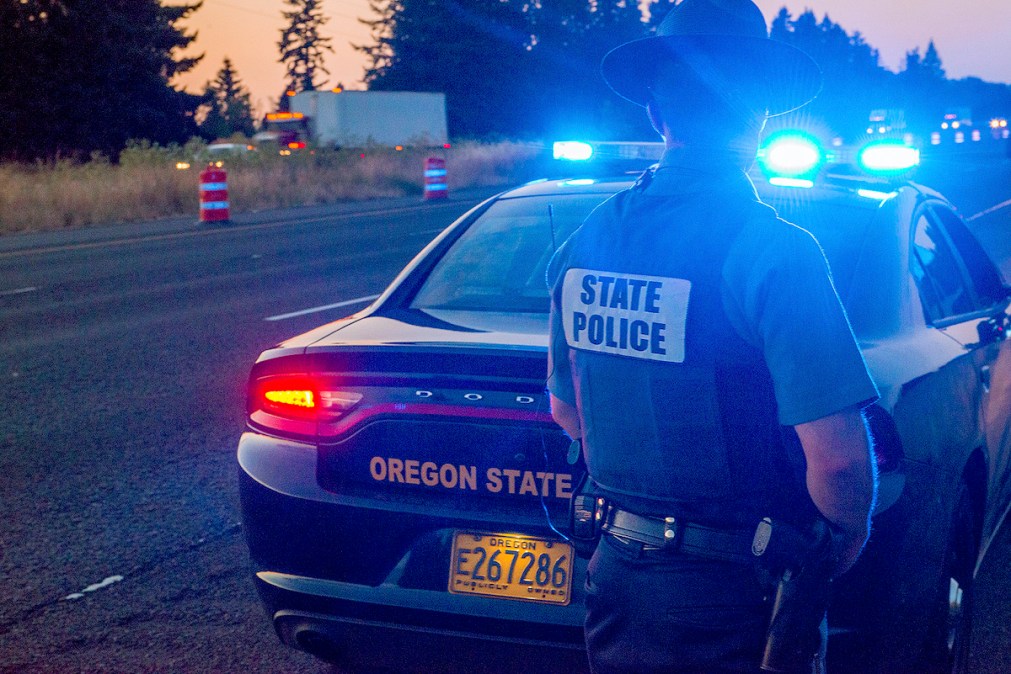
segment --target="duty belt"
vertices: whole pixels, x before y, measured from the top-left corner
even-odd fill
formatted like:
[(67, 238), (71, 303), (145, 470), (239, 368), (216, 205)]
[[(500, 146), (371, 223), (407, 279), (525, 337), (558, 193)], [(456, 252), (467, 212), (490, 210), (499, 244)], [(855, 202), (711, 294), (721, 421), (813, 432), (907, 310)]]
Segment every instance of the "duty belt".
[(674, 517), (654, 517), (642, 516), (610, 505), (602, 521), (601, 530), (616, 538), (641, 544), (643, 550), (662, 550), (733, 562), (749, 562), (755, 559), (751, 548), (756, 535), (754, 530), (721, 529), (684, 521)]

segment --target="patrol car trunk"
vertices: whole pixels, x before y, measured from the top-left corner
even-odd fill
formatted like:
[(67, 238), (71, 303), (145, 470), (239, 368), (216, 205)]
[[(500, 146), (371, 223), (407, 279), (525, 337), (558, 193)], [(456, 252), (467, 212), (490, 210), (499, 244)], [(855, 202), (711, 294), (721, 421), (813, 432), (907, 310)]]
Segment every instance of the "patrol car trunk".
[(340, 382), (340, 390), (363, 396), (345, 418), (333, 424), (319, 424), (319, 483), (327, 490), (350, 498), (374, 501), (378, 508), (390, 504), (398, 510), (443, 515), (451, 512), (478, 521), (487, 519), (544, 526), (544, 507), (561, 515), (576, 478), (566, 460), (567, 441), (552, 421), (544, 389), (545, 359), (544, 351), (518, 351), (504, 348), (429, 344), (380, 348), (346, 345), (309, 351), (313, 376)]
[[(371, 316), (345, 324), (321, 338), (319, 332), (295, 339), (262, 356), (251, 376), (249, 427), (316, 445), (317, 451), (316, 481), (348, 515), (334, 535), (354, 540), (372, 552), (367, 564), (358, 564), (338, 551), (327, 552), (328, 566), (348, 582), (378, 582), (389, 571), (384, 562), (393, 563), (409, 550), (418, 562), (427, 536), (435, 549), (449, 545), (455, 532), (516, 533), (559, 539), (552, 529), (566, 526), (569, 496), (582, 474), (566, 461), (570, 442), (552, 420), (545, 388), (546, 362), (546, 316), (511, 317), (495, 330), (496, 318), (484, 317), (480, 326), (420, 319), (413, 311), (409, 322), (393, 316)], [(279, 420), (269, 409), (256, 409), (266, 384), (279, 383), (272, 388), (284, 391), (306, 387), (338, 408), (317, 418)], [(432, 564), (441, 569), (443, 578), (431, 584), (444, 587), (447, 561), (436, 561), (434, 548)]]

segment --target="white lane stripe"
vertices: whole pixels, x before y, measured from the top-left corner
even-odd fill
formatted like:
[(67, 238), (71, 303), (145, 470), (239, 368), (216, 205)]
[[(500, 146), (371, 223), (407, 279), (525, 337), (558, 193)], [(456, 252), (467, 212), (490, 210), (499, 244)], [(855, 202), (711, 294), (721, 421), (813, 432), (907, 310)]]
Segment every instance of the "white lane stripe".
[(28, 293), (36, 291), (39, 289), (36, 287), (22, 287), (24, 288), (12, 289), (13, 290), (0, 291), (0, 296), (9, 296)]
[(969, 222), (973, 221), (979, 218), (997, 211), (1009, 206), (1011, 206), (1011, 199), (1010, 199), (985, 210), (970, 217), (966, 218), (966, 221)]
[(377, 294), (344, 301), (332, 304), (321, 306), (311, 308), (293, 312), (264, 318), (265, 321), (277, 321), (295, 317), (342, 307), (372, 301), (380, 296)]
[(105, 578), (102, 582), (90, 585), (79, 592), (70, 594), (63, 598), (64, 601), (70, 601), (80, 599), (84, 597), (86, 593), (90, 593), (104, 588), (115, 583), (123, 581), (124, 577), (120, 575), (116, 575)]

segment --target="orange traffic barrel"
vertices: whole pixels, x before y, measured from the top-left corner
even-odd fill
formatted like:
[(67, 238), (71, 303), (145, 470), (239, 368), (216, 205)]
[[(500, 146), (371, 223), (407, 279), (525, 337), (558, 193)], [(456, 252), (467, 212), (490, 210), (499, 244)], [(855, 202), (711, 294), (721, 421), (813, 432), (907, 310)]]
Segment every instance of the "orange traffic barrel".
[(224, 169), (210, 165), (199, 174), (200, 214), (200, 222), (225, 222), (230, 220), (230, 209), (227, 184), (227, 175)]
[(430, 157), (425, 160), (424, 177), (424, 199), (427, 200), (447, 198), (448, 194), (447, 181), (447, 172), (444, 159), (434, 157)]

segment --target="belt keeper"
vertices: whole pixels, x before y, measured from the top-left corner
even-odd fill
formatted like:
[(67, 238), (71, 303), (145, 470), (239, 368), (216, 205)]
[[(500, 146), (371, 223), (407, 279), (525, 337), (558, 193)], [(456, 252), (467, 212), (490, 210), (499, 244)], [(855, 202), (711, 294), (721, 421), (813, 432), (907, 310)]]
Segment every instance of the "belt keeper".
[(680, 541), (680, 534), (682, 530), (678, 525), (676, 518), (672, 517), (664, 517), (664, 529), (663, 533), (664, 543), (663, 548), (670, 548), (678, 545)]

